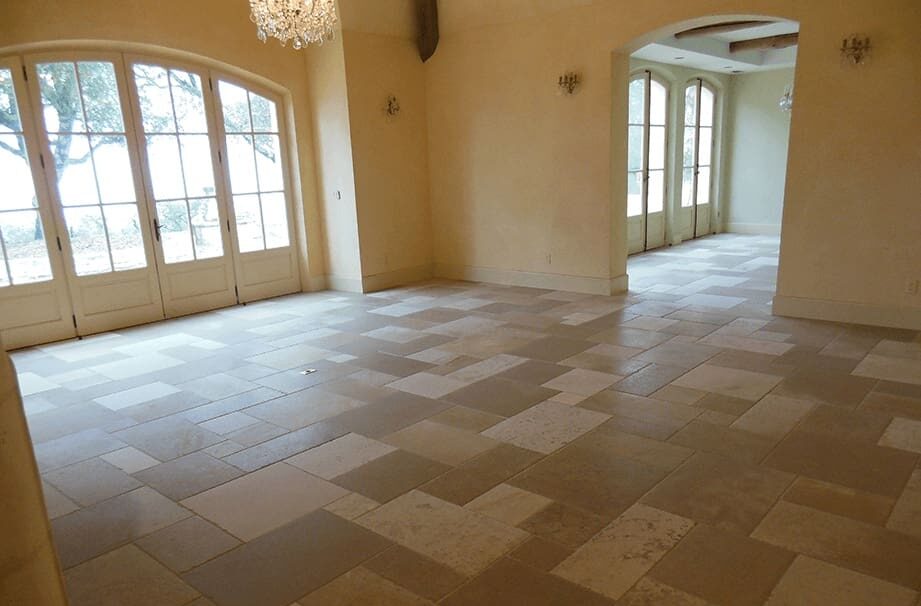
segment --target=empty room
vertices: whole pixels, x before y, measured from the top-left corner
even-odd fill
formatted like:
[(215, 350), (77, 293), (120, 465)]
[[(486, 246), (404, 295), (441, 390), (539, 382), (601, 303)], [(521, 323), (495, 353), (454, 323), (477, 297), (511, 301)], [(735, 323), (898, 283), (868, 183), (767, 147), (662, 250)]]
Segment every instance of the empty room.
[(921, 17), (918, 0), (647, 0), (11, 0), (0, 4), (0, 604), (49, 606), (582, 605), (639, 606), (921, 606), (921, 57), (915, 48)]

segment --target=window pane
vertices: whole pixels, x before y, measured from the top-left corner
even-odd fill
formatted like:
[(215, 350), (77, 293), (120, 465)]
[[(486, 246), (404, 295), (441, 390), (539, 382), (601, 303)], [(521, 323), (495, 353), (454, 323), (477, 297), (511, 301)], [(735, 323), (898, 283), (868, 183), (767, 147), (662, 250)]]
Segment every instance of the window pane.
[(628, 157), (628, 170), (641, 170), (643, 167), (643, 142), (644, 126), (629, 126)]
[(696, 135), (694, 127), (685, 127), (684, 131), (683, 158), (683, 167), (693, 167), (695, 163), (695, 147)]
[(693, 189), (693, 178), (694, 168), (685, 168), (683, 171), (682, 181), (681, 204), (682, 208), (692, 207)]
[(253, 124), (253, 128), (255, 132), (278, 132), (278, 123), (275, 103), (261, 96), (254, 93), (250, 93), (250, 100)]
[(263, 250), (264, 248), (262, 225), (259, 206), (259, 199), (257, 195), (244, 195), (242, 196), (234, 196), (234, 208), (240, 252), (247, 252)]
[(227, 135), (228, 160), (231, 180), (231, 189), (234, 194), (257, 192), (258, 190), (254, 161), (252, 135)]
[(173, 135), (150, 135), (146, 137), (148, 160), (154, 196), (158, 200), (181, 198), (185, 196), (181, 165), (177, 137)]
[(152, 133), (175, 132), (175, 127), (170, 95), (167, 70), (160, 67), (148, 65), (133, 65), (134, 75), (140, 101), (143, 129), (145, 133)]
[(629, 87), (629, 123), (634, 124), (640, 124), (644, 123), (645, 105), (645, 78), (631, 80)]
[(174, 263), (194, 260), (194, 256), (187, 208), (184, 200), (161, 202), (156, 204), (164, 259), (166, 263)]
[(249, 109), (247, 90), (223, 81), (219, 81), (219, 88), (220, 98), (226, 132), (247, 132), (252, 131)]
[(116, 271), (146, 267), (146, 257), (143, 245), (137, 207), (135, 204), (123, 204), (104, 207), (105, 220), (114, 263)]
[(628, 193), (627, 216), (632, 217), (641, 215), (643, 210), (642, 201), (642, 188), (643, 184), (641, 172), (632, 172), (628, 174)]
[(697, 115), (697, 84), (695, 83), (687, 87), (685, 93), (685, 125), (696, 125)]
[[(2, 247), (0, 247), (0, 287), (9, 286), (10, 282), (9, 277), (7, 271), (5, 259)], [(2, 233), (0, 233), (0, 240), (2, 240)]]
[(666, 125), (667, 103), (667, 94), (666, 87), (662, 84), (654, 80), (651, 81), (650, 102), (650, 124), (662, 125)]
[(90, 137), (90, 141), (93, 147), (93, 157), (97, 173), (103, 177), (99, 179), (99, 190), (102, 204), (132, 202), (136, 200), (132, 170), (128, 153), (126, 137), (122, 135), (107, 135), (101, 136), (95, 135)]
[(698, 164), (702, 166), (707, 166), (711, 164), (712, 140), (712, 128), (708, 127), (700, 127), (700, 144)]
[(710, 169), (701, 167), (698, 174), (697, 205), (710, 203), (710, 186), (711, 174)]
[(701, 126), (713, 126), (714, 110), (714, 93), (705, 87), (703, 87), (701, 91), (701, 113), (700, 111)]
[(37, 210), (0, 213), (0, 231), (6, 251), (13, 285), (51, 280), (52, 276), (49, 257), (45, 241), (42, 222)]
[(189, 197), (206, 196), (213, 196), (215, 192), (214, 178), (209, 135), (180, 135), (186, 191)]
[(85, 135), (51, 135), (49, 140), (55, 163), (58, 180), (58, 187), (62, 204), (66, 206), (92, 204), (98, 204), (99, 200), (96, 185), (95, 175), (91, 160), (89, 137)]
[(90, 207), (65, 208), (64, 213), (72, 250), (76, 274), (80, 276), (110, 272), (112, 269), (107, 247), (105, 230), (100, 206)]
[(281, 155), (278, 135), (255, 135), (256, 157), (260, 192), (284, 190)]
[(180, 132), (191, 133), (207, 133), (208, 131), (200, 76), (196, 74), (174, 69), (169, 71), (177, 124)]
[(113, 64), (106, 62), (79, 62), (78, 71), (80, 78), (80, 85), (84, 106), (86, 111), (87, 125), (90, 132), (125, 132), (124, 128), (116, 78)]
[(201, 259), (223, 256), (223, 246), (221, 238), (221, 227), (216, 198), (190, 200), (189, 205), (196, 258)]
[(81, 104), (79, 96), (75, 69), (73, 63), (50, 63), (36, 65), (46, 127), (48, 132), (85, 132), (85, 128)]
[(652, 170), (663, 169), (665, 165), (666, 151), (666, 134), (664, 126), (651, 126), (649, 134), (649, 144), (650, 148), (649, 155), (649, 168)]
[(21, 122), (18, 111), (12, 73), (10, 69), (0, 69), (0, 133), (17, 132), (22, 132)]
[(283, 193), (274, 193), (261, 195), (262, 207), (262, 214), (264, 223), (266, 247), (267, 249), (284, 247), (289, 245), (289, 237), (285, 199)]
[(2, 189), (0, 189), (0, 210), (29, 209), (37, 207), (37, 201), (28, 161), (24, 137), (18, 135), (0, 134), (0, 175), (2, 175)]
[(649, 171), (648, 186), (648, 213), (662, 212), (664, 207), (664, 170)]

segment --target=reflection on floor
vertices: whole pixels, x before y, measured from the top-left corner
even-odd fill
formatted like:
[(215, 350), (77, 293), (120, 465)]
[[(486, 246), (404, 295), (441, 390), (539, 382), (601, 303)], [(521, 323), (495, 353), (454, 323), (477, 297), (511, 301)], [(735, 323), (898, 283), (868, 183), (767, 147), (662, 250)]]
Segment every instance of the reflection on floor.
[(329, 293), (299, 295), (15, 353), (71, 604), (161, 605), (498, 604), (915, 604), (921, 581), (921, 338), (916, 332), (774, 318), (769, 314), (777, 260), (777, 239), (725, 235), (631, 259), (632, 294), (614, 297), (440, 281), (364, 296)]

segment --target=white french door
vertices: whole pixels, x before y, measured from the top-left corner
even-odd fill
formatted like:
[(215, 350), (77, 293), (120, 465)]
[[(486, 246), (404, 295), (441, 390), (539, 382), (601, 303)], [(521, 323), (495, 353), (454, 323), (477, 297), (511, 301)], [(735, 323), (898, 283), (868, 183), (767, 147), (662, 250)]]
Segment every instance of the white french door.
[(163, 313), (157, 270), (153, 262), (152, 241), (136, 150), (128, 135), (134, 129), (126, 106), (127, 98), (122, 59), (118, 54), (81, 52), (66, 55), (35, 55), (27, 57), (33, 107), (41, 125), (40, 142), (48, 185), (55, 203), (58, 232), (66, 259), (64, 271), (69, 288), (73, 313), (79, 333), (85, 334), (162, 319)]
[(635, 253), (660, 247), (665, 244), (666, 230), (666, 169), (667, 147), (667, 85), (647, 70), (639, 73), (630, 80), (629, 89), (628, 142), (628, 200), (627, 211), (628, 253)]
[(712, 185), (713, 177), (712, 160), (714, 145), (715, 92), (707, 83), (700, 79), (694, 79), (685, 89), (684, 135), (681, 207), (683, 213), (689, 215), (691, 237), (695, 238), (712, 233)]

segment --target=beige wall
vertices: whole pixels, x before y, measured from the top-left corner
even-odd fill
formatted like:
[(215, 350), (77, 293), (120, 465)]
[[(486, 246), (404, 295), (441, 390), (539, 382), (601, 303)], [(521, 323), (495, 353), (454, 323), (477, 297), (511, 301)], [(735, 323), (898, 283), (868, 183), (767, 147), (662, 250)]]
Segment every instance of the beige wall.
[(728, 97), (725, 165), (726, 171), (723, 221), (727, 231), (741, 233), (780, 234), (791, 114), (780, 111), (778, 104), (786, 88), (794, 83), (794, 72), (793, 68), (733, 76)]

